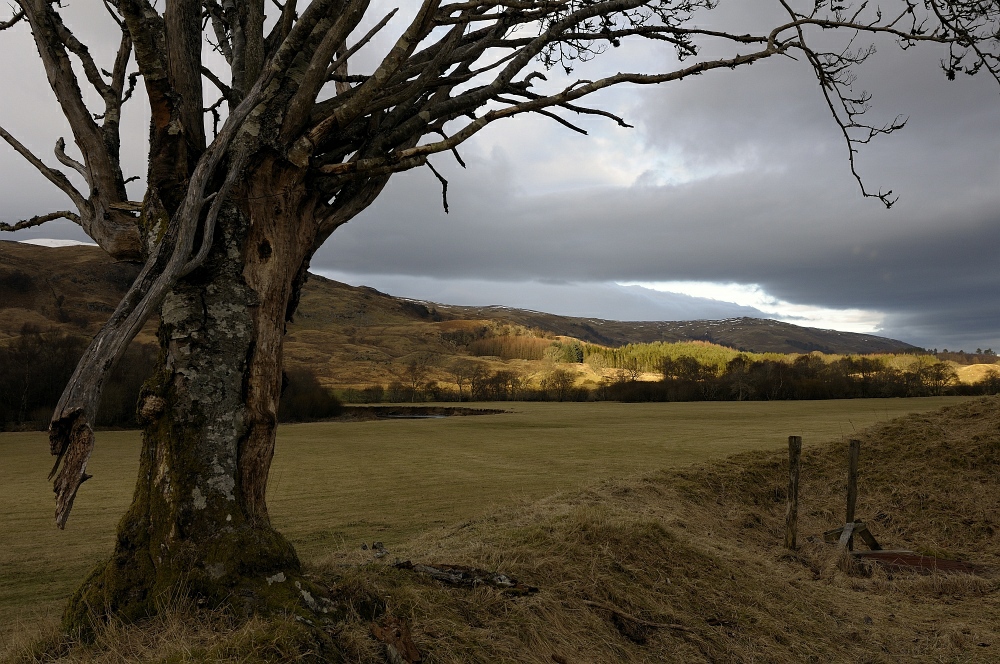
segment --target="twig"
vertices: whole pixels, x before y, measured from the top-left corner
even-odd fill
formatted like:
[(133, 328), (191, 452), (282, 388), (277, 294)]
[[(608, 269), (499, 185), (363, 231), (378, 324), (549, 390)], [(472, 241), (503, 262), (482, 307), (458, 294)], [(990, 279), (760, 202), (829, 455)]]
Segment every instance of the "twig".
[(425, 160), (425, 164), (432, 172), (442, 184), (442, 195), (443, 207), (446, 214), (449, 213), (449, 208), (447, 196), (448, 184), (447, 180), (433, 167), (429, 160)]
[(341, 65), (348, 61), (351, 56), (359, 50), (373, 38), (389, 21), (398, 12), (398, 8), (394, 8), (375, 26), (354, 45), (339, 55), (336, 61), (330, 64), (327, 69), (328, 76), (334, 74)]
[(68, 195), (78, 209), (82, 210), (86, 208), (86, 199), (72, 184), (63, 173), (46, 165), (36, 156), (0, 125), (0, 136), (52, 183)]
[(20, 21), (25, 18), (25, 13), (22, 9), (22, 11), (18, 12), (10, 19), (8, 21), (0, 22), (0, 30), (5, 30), (11, 27)]

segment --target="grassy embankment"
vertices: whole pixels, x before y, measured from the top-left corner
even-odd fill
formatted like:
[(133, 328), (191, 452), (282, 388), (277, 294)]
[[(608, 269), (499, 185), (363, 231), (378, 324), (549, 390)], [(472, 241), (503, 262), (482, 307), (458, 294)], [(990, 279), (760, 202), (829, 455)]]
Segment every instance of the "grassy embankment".
[[(327, 556), (355, 553), (363, 542), (382, 541), (390, 550), (421, 534), (551, 494), (612, 477), (628, 476), (658, 468), (675, 468), (741, 451), (781, 447), (787, 434), (803, 435), (808, 446), (849, 435), (856, 429), (906, 413), (931, 409), (959, 399), (936, 399), (803, 402), (631, 404), (507, 404), (510, 414), (446, 419), (306, 424), (281, 427), (268, 502), (276, 525), (290, 537), (307, 563), (312, 564)], [(138, 435), (134, 432), (102, 432), (89, 469), (95, 476), (83, 488), (67, 531), (59, 533), (51, 523), (51, 492), (44, 478), (49, 462), (43, 434), (0, 434), (0, 642), (28, 626), (55, 622), (68, 594), (96, 562), (110, 550), (115, 522), (128, 504), (137, 461)]]

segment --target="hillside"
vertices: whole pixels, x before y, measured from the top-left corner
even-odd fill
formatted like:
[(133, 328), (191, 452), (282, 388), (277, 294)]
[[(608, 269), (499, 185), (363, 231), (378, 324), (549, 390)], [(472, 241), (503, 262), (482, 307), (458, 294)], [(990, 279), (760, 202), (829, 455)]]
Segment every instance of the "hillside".
[[(115, 308), (140, 270), (137, 265), (114, 262), (98, 248), (82, 246), (50, 248), (0, 240), (0, 339), (16, 336), (25, 325), (92, 337)], [(148, 324), (139, 341), (153, 341), (154, 328)]]
[(674, 321), (614, 321), (590, 318), (571, 317), (500, 307), (465, 307), (445, 305), (435, 305), (439, 311), (463, 318), (502, 319), (531, 328), (540, 328), (557, 334), (607, 346), (618, 346), (633, 343), (704, 341), (744, 351), (781, 354), (819, 352), (833, 354), (903, 353), (916, 350), (915, 346), (897, 340), (871, 335), (803, 327), (770, 319), (738, 318), (718, 320)]
[[(770, 320), (744, 318), (713, 321), (629, 322), (563, 316), (501, 307), (466, 307), (400, 299), (365, 287), (354, 287), (313, 275), (305, 286), (295, 322), (290, 326), (288, 351), (291, 362), (311, 363), (338, 348), (337, 363), (359, 365), (349, 373), (367, 374), (369, 369), (407, 354), (422, 351), (455, 355), (455, 345), (442, 338), (442, 333), (471, 327), (467, 322), (500, 321), (597, 344), (611, 346), (658, 341), (704, 341), (737, 349), (759, 352), (790, 353), (820, 352), (846, 354), (908, 352), (915, 347), (903, 342), (875, 336), (802, 327)], [(17, 334), (24, 323), (92, 336), (110, 313), (138, 271), (136, 265), (113, 263), (98, 248), (81, 246), (52, 248), (0, 241), (0, 339)], [(146, 341), (153, 330), (147, 326)]]

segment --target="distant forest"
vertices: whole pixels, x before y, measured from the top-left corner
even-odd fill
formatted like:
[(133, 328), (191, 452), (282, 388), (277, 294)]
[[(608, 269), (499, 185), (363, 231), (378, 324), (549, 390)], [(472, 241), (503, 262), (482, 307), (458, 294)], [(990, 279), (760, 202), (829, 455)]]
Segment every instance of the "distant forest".
[(847, 356), (831, 360), (817, 354), (777, 359), (738, 353), (721, 367), (713, 362), (704, 363), (694, 356), (662, 357), (657, 366), (660, 379), (656, 381), (644, 380), (649, 365), (627, 355), (611, 355), (613, 371), (598, 384), (576, 385), (577, 373), (562, 362), (538, 376), (530, 376), (511, 368), (491, 371), (485, 363), (461, 359), (449, 366), (454, 387), (441, 385), (438, 381), (402, 380), (341, 392), (342, 400), (355, 403), (430, 401), (489, 401), (530, 400), (581, 401), (606, 400), (630, 402), (660, 401), (798, 400), (1000, 394), (1000, 367), (973, 385), (960, 383), (952, 366), (928, 356), (910, 357), (908, 366), (898, 367), (900, 356)]
[[(88, 342), (82, 336), (53, 332), (43, 332), (35, 326), (25, 325), (18, 336), (0, 348), (0, 430), (46, 428), (56, 404)], [(136, 405), (143, 385), (153, 372), (158, 351), (153, 345), (133, 343), (127, 350), (124, 358), (108, 378), (96, 420), (98, 426), (112, 428), (133, 428), (139, 426), (136, 414)], [(291, 370), (284, 375), (283, 394), (279, 416), (279, 421), (304, 421), (326, 418), (338, 415), (342, 407), (332, 392), (322, 387), (314, 374), (304, 370)]]
[[(702, 342), (633, 344), (611, 348), (569, 340), (515, 325), (495, 324), (451, 334), (457, 355), (444, 359), (425, 354), (397, 364), (398, 381), (332, 393), (308, 367), (291, 367), (284, 373), (279, 418), (280, 422), (317, 420), (339, 415), (342, 403), (544, 400), (559, 401), (609, 400), (630, 402), (643, 401), (784, 400), (1000, 394), (1000, 366), (977, 383), (960, 384), (953, 365), (931, 355), (882, 355), (860, 356), (753, 354)], [(24, 326), (20, 334), (0, 347), (0, 430), (45, 428), (60, 395), (87, 343), (83, 337)], [(98, 426), (127, 428), (139, 426), (134, 409), (143, 385), (153, 371), (158, 350), (153, 345), (133, 344), (108, 381), (97, 418)], [(997, 359), (992, 349), (975, 354), (951, 353), (958, 364), (969, 364), (972, 357), (986, 363)], [(604, 378), (580, 385), (578, 366), (585, 363)], [(485, 360), (533, 360), (531, 372), (513, 362), (499, 368)], [(659, 380), (648, 380), (653, 372)]]
[[(473, 329), (451, 333), (449, 340), (470, 355), (481, 357), (483, 361), (460, 357), (444, 367), (453, 386), (423, 379), (432, 371), (426, 360), (409, 362), (397, 382), (342, 391), (342, 400), (359, 403), (422, 401), (565, 400), (674, 401), (731, 400), (785, 400), (992, 394), (1000, 392), (1000, 366), (976, 384), (961, 384), (953, 365), (931, 354), (851, 355), (748, 353), (705, 342), (657, 342), (612, 348), (571, 340), (560, 340), (545, 331), (496, 322)], [(507, 361), (514, 360), (541, 361), (549, 369), (528, 374), (512, 365), (492, 370), (486, 359)], [(998, 359), (991, 349), (976, 354), (952, 353), (957, 364), (992, 363)], [(585, 364), (605, 377), (598, 383), (578, 385), (574, 364)], [(659, 375), (659, 381), (648, 380), (650, 373)]]

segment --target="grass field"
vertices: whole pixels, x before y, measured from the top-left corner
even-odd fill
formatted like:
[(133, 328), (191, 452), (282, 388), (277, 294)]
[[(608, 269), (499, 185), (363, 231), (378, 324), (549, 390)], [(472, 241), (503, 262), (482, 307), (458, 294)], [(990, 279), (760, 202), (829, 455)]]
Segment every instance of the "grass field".
[[(603, 479), (692, 463), (751, 449), (768, 449), (784, 445), (788, 435), (802, 435), (807, 446), (846, 436), (869, 425), (909, 413), (935, 409), (962, 398), (890, 400), (660, 404), (576, 403), (555, 404), (517, 403), (501, 405), (513, 412), (501, 415), (441, 419), (305, 424), (281, 427), (269, 494), (273, 522), (292, 540), (307, 564), (332, 551), (359, 547), (362, 542), (383, 541), (389, 549), (412, 536), (523, 500), (529, 500)], [(25, 626), (56, 619), (65, 599), (92, 566), (111, 550), (115, 523), (129, 502), (136, 469), (139, 442), (137, 432), (101, 432), (89, 469), (94, 476), (82, 489), (67, 530), (59, 533), (52, 524), (52, 494), (45, 477), (51, 463), (44, 433), (0, 433), (0, 639)]]

